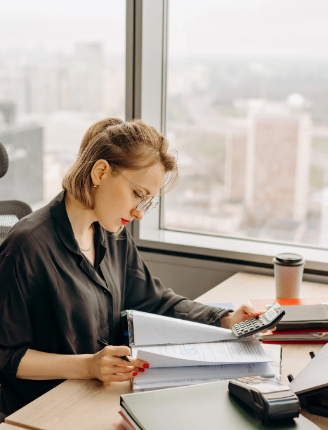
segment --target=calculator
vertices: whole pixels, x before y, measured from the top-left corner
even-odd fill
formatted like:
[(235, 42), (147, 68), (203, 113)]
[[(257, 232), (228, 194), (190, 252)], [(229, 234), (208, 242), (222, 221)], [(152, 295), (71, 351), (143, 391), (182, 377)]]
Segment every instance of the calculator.
[(232, 328), (232, 332), (237, 338), (241, 338), (245, 337), (250, 336), (258, 332), (264, 331), (273, 327), (280, 321), (285, 314), (284, 309), (276, 302), (263, 314), (257, 318), (253, 318), (249, 320), (235, 324)]

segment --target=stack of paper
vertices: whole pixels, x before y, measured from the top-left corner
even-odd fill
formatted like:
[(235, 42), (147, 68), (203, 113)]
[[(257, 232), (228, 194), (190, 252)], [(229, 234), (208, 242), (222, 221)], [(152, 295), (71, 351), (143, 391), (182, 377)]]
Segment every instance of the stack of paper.
[(133, 387), (135, 391), (141, 391), (221, 380), (253, 375), (258, 375), (266, 377), (274, 377), (275, 373), (270, 363), (274, 361), (280, 362), (280, 351), (277, 358), (271, 358), (255, 338), (250, 338), (238, 340), (230, 330), (212, 326), (135, 311), (128, 311), (133, 319), (134, 345), (130, 345), (132, 349), (132, 356), (148, 362), (151, 366), (143, 373), (139, 373), (134, 380)]

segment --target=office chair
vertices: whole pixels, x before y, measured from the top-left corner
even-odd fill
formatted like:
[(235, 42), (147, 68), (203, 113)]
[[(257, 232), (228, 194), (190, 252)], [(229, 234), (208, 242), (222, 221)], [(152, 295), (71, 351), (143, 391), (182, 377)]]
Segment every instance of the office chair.
[[(0, 245), (12, 226), (19, 220), (32, 212), (31, 207), (27, 204), (19, 201), (11, 200), (4, 201), (0, 201)], [(9, 160), (7, 152), (4, 146), (0, 142), (0, 180), (7, 172), (9, 165)], [(4, 422), (6, 416), (1, 410), (1, 404), (0, 406), (0, 423)], [(0, 393), (1, 391), (1, 384), (0, 386)]]
[[(33, 211), (28, 204), (19, 201), (11, 200), (5, 201), (0, 201), (0, 245), (12, 226), (19, 220)], [(7, 152), (4, 146), (0, 142), (0, 180), (7, 172), (9, 165), (9, 160)], [(4, 422), (6, 416), (1, 410), (1, 405), (0, 406), (0, 423)], [(0, 393), (1, 391), (1, 384), (0, 386)]]
[[(8, 200), (4, 201), (0, 201), (0, 245), (9, 231), (18, 220), (31, 213), (32, 211), (31, 207), (27, 204), (23, 202), (14, 200)], [(7, 152), (4, 146), (0, 143), (0, 179), (5, 175), (8, 169), (9, 164), (9, 160)]]

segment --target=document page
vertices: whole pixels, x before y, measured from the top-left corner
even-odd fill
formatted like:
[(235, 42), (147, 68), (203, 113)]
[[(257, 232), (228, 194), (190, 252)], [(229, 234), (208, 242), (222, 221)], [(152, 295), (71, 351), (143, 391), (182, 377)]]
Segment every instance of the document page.
[(154, 314), (143, 312), (133, 310), (134, 341), (136, 346), (143, 345), (170, 344), (188, 343), (209, 342), (224, 340), (236, 340), (236, 337), (231, 330), (199, 323), (181, 320), (176, 318), (172, 318)]
[(172, 388), (190, 385), (195, 385), (214, 382), (223, 381), (224, 381), (230, 378), (224, 378), (222, 379), (217, 379), (199, 380), (193, 379), (182, 381), (170, 381), (154, 383), (144, 384), (137, 384), (133, 383), (133, 389), (132, 387), (133, 393), (135, 393), (149, 391), (168, 388)]
[(148, 361), (151, 367), (171, 367), (224, 364), (244, 363), (268, 362), (272, 361), (265, 352), (258, 340), (252, 339), (232, 341), (225, 341), (209, 343), (180, 344), (174, 345), (157, 345), (142, 347), (132, 347), (132, 355), (137, 358), (143, 360)]
[(168, 368), (151, 368), (143, 373), (139, 373), (134, 379), (134, 384), (146, 384), (158, 382), (178, 381), (182, 381), (194, 379), (205, 380), (216, 379), (229, 379), (247, 376), (259, 375), (265, 377), (273, 377), (275, 374), (270, 364), (271, 363), (244, 363), (242, 364), (230, 364), (207, 366), (209, 365), (201, 366), (180, 367)]

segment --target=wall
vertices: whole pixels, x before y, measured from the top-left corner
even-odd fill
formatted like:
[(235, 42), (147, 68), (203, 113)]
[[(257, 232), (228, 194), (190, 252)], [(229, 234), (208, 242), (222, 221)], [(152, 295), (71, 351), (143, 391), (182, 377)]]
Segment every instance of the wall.
[[(159, 277), (165, 286), (171, 288), (178, 294), (194, 299), (228, 278), (236, 273), (241, 271), (251, 273), (273, 276), (273, 269), (257, 267), (239, 264), (233, 264), (189, 258), (166, 255), (148, 252), (141, 252), (142, 257), (149, 268), (153, 276)], [(303, 280), (328, 284), (327, 277), (311, 274), (305, 274)], [(240, 288), (244, 288), (241, 284)]]

